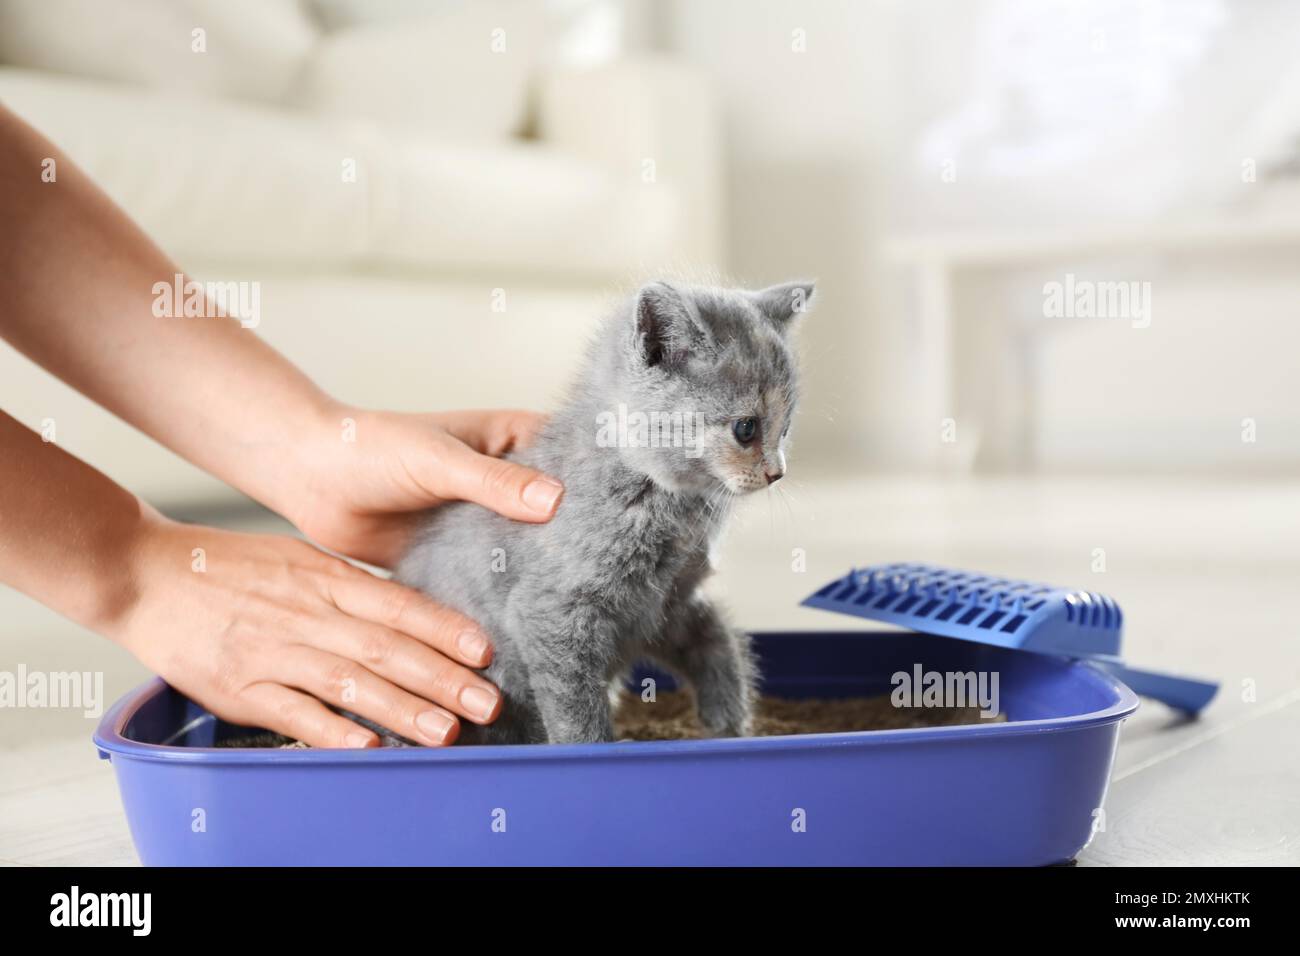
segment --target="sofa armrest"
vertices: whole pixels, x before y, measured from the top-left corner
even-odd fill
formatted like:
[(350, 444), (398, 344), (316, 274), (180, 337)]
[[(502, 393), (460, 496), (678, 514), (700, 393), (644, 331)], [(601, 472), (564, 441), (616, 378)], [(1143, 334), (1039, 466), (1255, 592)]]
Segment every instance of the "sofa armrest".
[(684, 221), (680, 242), (675, 251), (685, 270), (719, 269), (724, 251), (722, 232), (722, 165), (720, 112), (712, 89), (701, 74), (677, 62), (657, 57), (636, 57), (592, 68), (554, 68), (540, 78), (537, 100), (537, 133), (545, 143), (601, 164), (647, 189), (664, 185), (677, 192)]

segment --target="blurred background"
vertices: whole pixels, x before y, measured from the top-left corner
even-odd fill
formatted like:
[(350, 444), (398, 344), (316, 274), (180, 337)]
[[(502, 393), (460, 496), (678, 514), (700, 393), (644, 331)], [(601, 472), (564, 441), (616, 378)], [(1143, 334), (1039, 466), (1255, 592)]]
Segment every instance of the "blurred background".
[[(649, 277), (724, 277), (749, 286), (816, 276), (820, 297), (801, 334), (806, 391), (787, 480), (747, 507), (725, 547), (718, 587), (744, 627), (837, 626), (796, 602), (853, 564), (918, 558), (1111, 592), (1127, 610), (1130, 659), (1218, 677), (1226, 685), (1214, 712), (1230, 728), (1300, 687), (1293, 608), (1300, 552), (1300, 5), (1276, 0), (535, 0), (0, 0), (0, 99), (52, 138), (198, 279), (260, 283), (262, 334), (342, 400), (415, 410), (484, 405), (551, 406), (591, 327), (616, 298)], [(173, 515), (237, 526), (272, 527), (274, 520), (0, 346), (0, 403), (31, 427), (55, 420), (60, 443)], [(123, 655), (7, 591), (2, 665), (101, 668), (114, 698), (144, 673)], [(1277, 786), (1252, 786), (1250, 767), (1279, 767), (1273, 741), (1300, 728), (1293, 709), (1268, 711), (1269, 732), (1200, 763), (1196, 785), (1133, 791), (1132, 806), (1182, 807), (1193, 831), (1204, 801), (1272, 800)], [(1297, 818), (1255, 811), (1248, 825), (1188, 841), (1112, 835), (1089, 851), (1102, 863), (1157, 849), (1185, 862), (1295, 857)], [(1128, 730), (1119, 766), (1140, 769), (1186, 730), (1153, 705)], [(0, 730), (0, 744), (72, 719), (52, 712)], [(1300, 766), (1290, 757), (1288, 794), (1300, 794)], [(1243, 780), (1239, 794), (1215, 790), (1227, 778)]]
[[(0, 3), (0, 96), (65, 148), (189, 271), (203, 279), (260, 282), (264, 335), (345, 400), (413, 408), (552, 403), (586, 330), (614, 297), (650, 276), (718, 274), (753, 285), (807, 274), (820, 279), (821, 301), (804, 337), (808, 397), (799, 429), (799, 471), (1233, 475), (1293, 475), (1300, 471), (1300, 328), (1295, 321), (1300, 238), (1300, 9), (1270, 0), (875, 2), (572, 0), (259, 0), (5, 0)], [(5, 355), (0, 367), (25, 419), (56, 418), (65, 441), (135, 490), (166, 506), (230, 494)], [(1149, 315), (1086, 318), (1044, 315), (1046, 283), (1137, 283), (1149, 291)]]

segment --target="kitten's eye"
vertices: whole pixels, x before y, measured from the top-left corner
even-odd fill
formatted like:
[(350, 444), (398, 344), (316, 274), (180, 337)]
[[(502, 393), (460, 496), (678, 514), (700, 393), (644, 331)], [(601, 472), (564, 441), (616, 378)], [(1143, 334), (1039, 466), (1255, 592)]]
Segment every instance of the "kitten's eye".
[(737, 420), (733, 425), (733, 433), (737, 441), (743, 446), (750, 444), (754, 440), (757, 430), (757, 419), (749, 417)]

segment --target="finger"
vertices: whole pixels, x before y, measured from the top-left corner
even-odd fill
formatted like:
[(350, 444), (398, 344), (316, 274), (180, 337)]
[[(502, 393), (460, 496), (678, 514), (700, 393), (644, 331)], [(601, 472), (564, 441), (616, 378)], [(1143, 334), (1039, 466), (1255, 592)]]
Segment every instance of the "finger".
[(287, 649), (277, 657), (275, 675), (277, 679), (307, 691), (322, 700), (350, 711), (402, 737), (432, 746), (444, 746), (453, 742), (459, 731), (459, 723), (450, 712), (388, 682), (354, 661), (310, 647), (300, 645)]
[(378, 746), (380, 741), (376, 734), (330, 710), (317, 700), (304, 693), (274, 683), (260, 682), (245, 687), (239, 696), (250, 721), (272, 731), (319, 748), (358, 749)]
[(479, 724), (491, 723), (499, 715), (502, 705), (502, 694), (494, 685), (475, 672), (458, 664), (406, 635), (356, 618), (346, 627), (322, 626), (312, 639), (312, 646), (353, 662), (418, 696)]
[(471, 448), (485, 455), (500, 457), (517, 447), (528, 445), (547, 421), (547, 416), (532, 411), (517, 409), (490, 409), (486, 410), (461, 410), (435, 414), (435, 419), (442, 428)]
[(504, 703), (500, 690), (482, 676), (405, 633), (367, 619), (365, 615), (348, 613), (347, 608), (356, 606), (335, 598), (336, 606), (348, 616), (344, 627), (332, 622), (311, 630), (309, 640), (312, 646), (357, 663), (383, 678), (422, 698), (439, 704), (451, 711), (479, 724), (491, 723), (499, 714)]
[(526, 466), (480, 454), (458, 442), (448, 442), (434, 465), (438, 473), (433, 477), (434, 487), (441, 496), (477, 503), (508, 518), (537, 523), (548, 521), (554, 515), (564, 491), (560, 482)]
[(493, 655), (490, 640), (474, 621), (436, 602), (414, 589), (360, 571), (329, 583), (329, 596), (336, 607), (349, 616), (363, 619), (406, 634), (437, 650), (447, 657), (475, 668), (486, 667)]

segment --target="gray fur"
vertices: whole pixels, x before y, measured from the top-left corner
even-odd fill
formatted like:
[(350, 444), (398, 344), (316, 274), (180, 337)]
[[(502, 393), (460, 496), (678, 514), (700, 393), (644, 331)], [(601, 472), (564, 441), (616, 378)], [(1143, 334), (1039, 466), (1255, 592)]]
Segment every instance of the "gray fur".
[[(785, 470), (784, 446), (796, 399), (796, 368), (787, 332), (812, 293), (811, 283), (793, 283), (758, 292), (657, 283), (646, 285), (602, 325), (572, 392), (531, 447), (510, 456), (560, 479), (567, 490), (555, 517), (545, 525), (512, 522), (476, 505), (452, 504), (433, 511), (397, 570), (397, 579), (480, 622), (494, 643), (494, 658), (484, 672), (506, 695), (502, 715), (489, 727), (462, 721), (461, 743), (590, 742), (612, 740), (610, 692), (637, 660), (652, 659), (694, 686), (702, 723), (713, 736), (745, 735), (750, 731), (756, 672), (747, 636), (730, 627), (698, 587), (710, 572), (709, 552), (737, 496), (768, 486), (763, 472), (780, 476)], [(633, 431), (624, 447), (609, 447), (609, 424), (623, 404), (629, 412), (701, 414), (705, 429), (691, 447), (632, 447), (643, 437)], [(747, 450), (735, 439), (731, 426), (742, 417), (758, 418), (758, 436)]]

